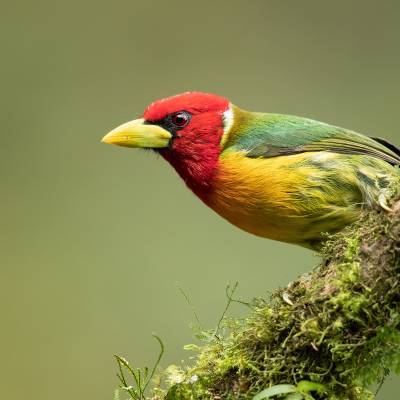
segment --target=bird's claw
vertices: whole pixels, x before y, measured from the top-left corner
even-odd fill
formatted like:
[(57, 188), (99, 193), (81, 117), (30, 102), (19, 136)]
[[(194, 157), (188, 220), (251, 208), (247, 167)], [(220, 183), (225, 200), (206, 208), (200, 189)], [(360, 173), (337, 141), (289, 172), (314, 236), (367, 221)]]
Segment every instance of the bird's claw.
[(389, 212), (393, 212), (393, 209), (388, 206), (387, 204), (387, 200), (385, 195), (383, 194), (385, 193), (381, 193), (378, 198), (379, 205), (384, 209)]

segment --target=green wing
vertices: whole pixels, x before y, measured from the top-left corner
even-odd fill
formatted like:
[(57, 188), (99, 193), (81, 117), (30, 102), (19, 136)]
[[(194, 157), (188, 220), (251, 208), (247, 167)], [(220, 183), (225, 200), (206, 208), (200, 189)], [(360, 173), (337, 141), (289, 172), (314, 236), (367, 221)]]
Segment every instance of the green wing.
[(244, 133), (235, 138), (234, 148), (246, 151), (247, 157), (256, 158), (264, 158), (310, 152), (326, 151), (345, 154), (354, 154), (367, 155), (381, 159), (391, 164), (400, 165), (400, 149), (383, 139), (370, 137), (348, 130), (320, 122), (300, 117), (272, 114), (255, 114), (244, 123)]

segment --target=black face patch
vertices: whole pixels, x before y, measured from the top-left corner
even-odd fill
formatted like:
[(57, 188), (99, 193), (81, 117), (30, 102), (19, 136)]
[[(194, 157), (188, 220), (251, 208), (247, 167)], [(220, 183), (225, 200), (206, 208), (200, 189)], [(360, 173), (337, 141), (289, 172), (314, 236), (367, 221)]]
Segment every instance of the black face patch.
[(166, 117), (160, 120), (154, 121), (149, 120), (145, 120), (144, 123), (145, 124), (157, 125), (170, 132), (173, 138), (180, 136), (176, 133), (180, 130), (186, 127), (189, 123), (191, 119), (192, 115), (187, 111), (183, 110), (178, 112), (167, 115)]

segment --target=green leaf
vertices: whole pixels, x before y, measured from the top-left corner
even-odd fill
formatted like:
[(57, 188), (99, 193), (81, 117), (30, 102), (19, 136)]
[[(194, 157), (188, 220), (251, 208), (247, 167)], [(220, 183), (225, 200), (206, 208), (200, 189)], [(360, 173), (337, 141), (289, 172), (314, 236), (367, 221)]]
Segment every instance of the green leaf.
[(309, 381), (300, 381), (297, 386), (297, 390), (302, 393), (307, 393), (312, 391), (316, 391), (317, 393), (322, 394), (326, 392), (326, 389), (324, 385), (317, 383)]
[(259, 400), (268, 399), (274, 396), (291, 393), (298, 393), (298, 392), (297, 388), (293, 385), (285, 384), (278, 384), (280, 385), (275, 385), (262, 391), (255, 396), (254, 395), (253, 400)]
[(289, 394), (285, 397), (285, 400), (303, 400), (304, 398), (304, 396), (300, 393), (297, 392)]

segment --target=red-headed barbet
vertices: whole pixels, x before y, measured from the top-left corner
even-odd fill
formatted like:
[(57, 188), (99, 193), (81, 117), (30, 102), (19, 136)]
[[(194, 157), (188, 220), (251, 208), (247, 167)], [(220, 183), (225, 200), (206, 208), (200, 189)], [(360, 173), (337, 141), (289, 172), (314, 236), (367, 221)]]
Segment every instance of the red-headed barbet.
[(387, 201), (389, 189), (400, 185), (400, 150), (383, 139), (370, 137), (345, 129), (302, 117), (245, 111), (232, 104), (224, 97), (198, 92), (189, 92), (154, 102), (147, 107), (142, 117), (117, 127), (103, 138), (103, 142), (128, 147), (153, 149), (171, 164), (187, 185), (204, 203), (233, 224), (246, 231), (259, 236), (312, 248), (318, 248), (324, 232), (332, 233), (341, 229), (358, 218), (362, 209), (379, 206), (390, 211)]

